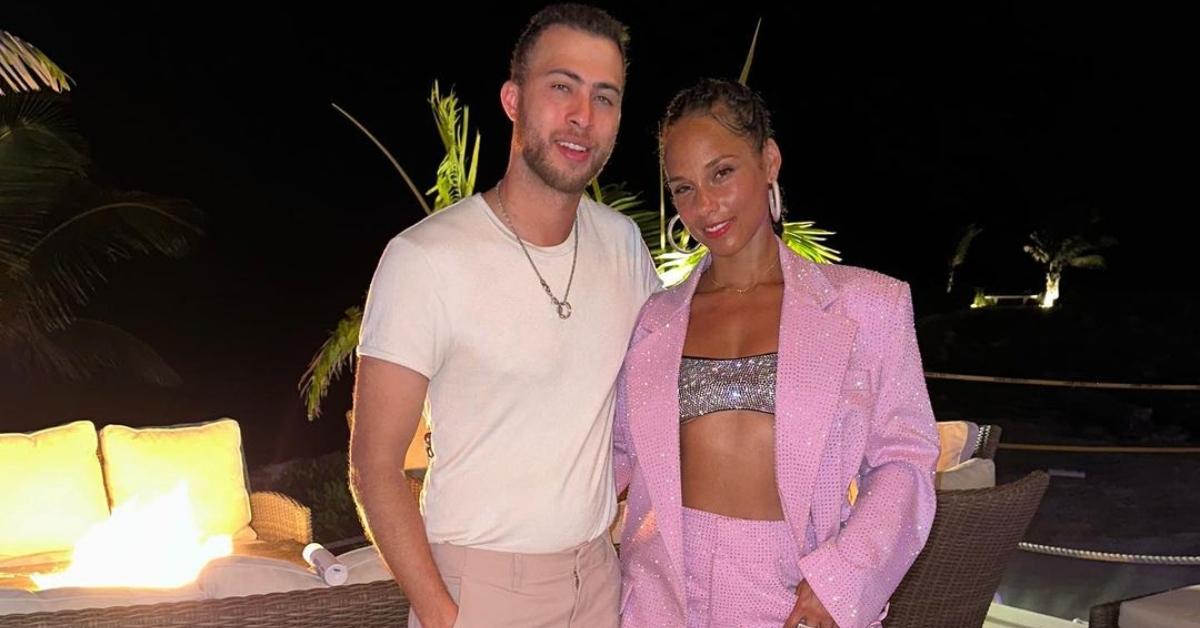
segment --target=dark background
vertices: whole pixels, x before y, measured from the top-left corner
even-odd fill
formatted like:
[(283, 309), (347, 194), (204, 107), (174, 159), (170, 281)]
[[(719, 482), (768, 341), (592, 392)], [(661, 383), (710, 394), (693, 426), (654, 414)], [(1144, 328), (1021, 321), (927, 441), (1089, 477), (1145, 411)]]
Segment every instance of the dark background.
[[(479, 190), (493, 185), (505, 165), (510, 128), (497, 103), (512, 43), (537, 3), (510, 3), (502, 12), (455, 5), (387, 11), (364, 4), (257, 6), (200, 4), (147, 7), (3, 3), (0, 27), (38, 46), (76, 80), (72, 108), (105, 179), (117, 186), (190, 199), (207, 214), (206, 237), (183, 261), (138, 260), (115, 267), (86, 314), (118, 324), (152, 344), (183, 377), (181, 387), (160, 389), (116, 371), (81, 384), (27, 372), (0, 382), (0, 432), (36, 429), (78, 418), (145, 426), (231, 417), (241, 420), (252, 465), (331, 451), (345, 446), (349, 377), (334, 387), (320, 420), (306, 422), (296, 382), (346, 307), (361, 303), (380, 252), (389, 238), (422, 217), (421, 209), (382, 155), (329, 105), (336, 101), (366, 124), (424, 187), (431, 184), (442, 151), (425, 101), (434, 80), (457, 91), (483, 136)], [(601, 180), (622, 181), (657, 202), (654, 126), (670, 95), (705, 74), (736, 78), (759, 16), (764, 20), (751, 81), (773, 108), (790, 214), (837, 232), (831, 241), (849, 263), (883, 271), (913, 284), (918, 317), (964, 309), (968, 293), (944, 296), (946, 262), (966, 224), (984, 224), (958, 282), (1000, 293), (1038, 292), (1042, 274), (1021, 248), (1030, 230), (1062, 216), (1092, 212), (1121, 245), (1106, 252), (1110, 269), (1067, 271), (1063, 298), (1103, 312), (1107, 302), (1165, 310), (1195, 302), (1192, 224), (1194, 158), (1185, 158), (1193, 111), (1182, 96), (1195, 71), (1182, 69), (1181, 17), (1142, 7), (1110, 12), (1095, 5), (962, 3), (916, 7), (879, 3), (843, 3), (786, 9), (638, 2), (605, 5), (632, 30), (627, 96), (618, 147)], [(1146, 345), (1147, 354), (1182, 350), (1179, 346)], [(1085, 349), (1074, 358), (1085, 372), (1091, 359)], [(1128, 374), (1096, 372), (1098, 380)], [(1158, 376), (1192, 376), (1193, 369)]]

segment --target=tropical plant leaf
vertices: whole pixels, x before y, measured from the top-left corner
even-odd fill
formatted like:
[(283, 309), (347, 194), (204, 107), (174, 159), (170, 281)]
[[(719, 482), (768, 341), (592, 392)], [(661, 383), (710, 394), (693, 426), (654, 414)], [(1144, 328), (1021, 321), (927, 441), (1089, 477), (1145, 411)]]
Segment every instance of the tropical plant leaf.
[[(461, 106), (453, 89), (443, 96), (435, 80), (428, 100), (445, 154), (438, 167), (435, 184), (422, 194), (390, 151), (363, 125), (341, 107), (333, 105), (377, 146), (401, 175), (428, 215), (473, 194), (477, 179), (481, 133), (475, 132), (473, 142), (469, 141), (469, 108)], [(357, 343), (362, 313), (361, 307), (351, 307), (346, 313), (314, 357), (300, 380), (299, 387), (305, 400), (307, 419), (312, 420), (320, 416), (320, 405), (332, 385), (351, 364)], [(434, 197), (433, 207), (426, 202), (425, 195)]]
[(0, 355), (7, 356), (8, 366), (15, 371), (26, 372), (30, 370), (77, 380), (87, 379), (104, 371), (118, 371), (160, 386), (175, 387), (181, 383), (180, 377), (152, 347), (137, 337), (114, 325), (98, 320), (74, 318), (68, 327), (55, 331), (45, 331), (35, 324), (24, 327), (19, 334), (0, 333)]
[[(1081, 234), (1074, 234), (1061, 239), (1039, 232), (1035, 232), (1029, 235), (1029, 243), (1023, 247), (1036, 261), (1046, 266), (1049, 273), (1059, 272), (1064, 266), (1072, 266), (1082, 268), (1103, 268), (1102, 256), (1098, 255), (1097, 251), (1114, 246), (1119, 242), (1111, 236), (1097, 236)], [(1082, 265), (1075, 265), (1075, 259), (1083, 259)], [(1096, 265), (1095, 258), (1101, 258), (1100, 265)]]
[[(815, 263), (829, 264), (841, 261), (840, 252), (822, 243), (835, 232), (815, 228), (812, 221), (784, 223), (782, 239), (788, 247), (802, 257)], [(685, 280), (708, 252), (706, 248), (701, 245), (687, 253), (681, 253), (673, 250), (661, 251), (654, 257), (658, 263), (657, 270), (665, 286), (671, 287)], [(681, 247), (688, 247), (692, 238), (682, 229), (674, 236)]]
[(665, 287), (671, 287), (677, 285), (687, 279), (708, 253), (707, 249), (702, 246), (699, 246), (689, 252), (678, 252), (673, 250), (661, 251), (654, 257), (658, 263), (656, 270)]
[(176, 257), (185, 253), (200, 234), (200, 213), (186, 201), (113, 191), (93, 180), (87, 146), (75, 127), (67, 109), (71, 79), (38, 49), (5, 31), (0, 31), (0, 347), (18, 369), (30, 366), (71, 378), (83, 378), (105, 369), (118, 368), (160, 385), (178, 385), (179, 377), (149, 345), (109, 323), (77, 317), (75, 310), (86, 303), (105, 275), (112, 262), (142, 254), (155, 253)]
[(960, 238), (948, 264), (949, 267), (946, 294), (952, 293), (957, 269), (963, 264), (973, 240), (984, 230), (975, 223), (971, 223), (967, 228), (965, 232)]
[[(429, 101), (445, 154), (437, 170), (436, 184), (425, 193), (435, 197), (433, 212), (443, 209), (474, 193), (475, 176), (477, 171), (480, 134), (476, 133), (473, 150), (469, 145), (469, 108), (461, 106), (453, 89), (443, 96), (435, 80)], [(469, 152), (473, 155), (468, 165), (466, 156)]]
[(739, 76), (739, 82), (743, 85), (747, 85), (753, 61), (759, 34), (762, 23), (761, 17), (757, 22), (753, 37), (744, 62), (742, 70)]
[(970, 247), (973, 241), (984, 229), (973, 222), (967, 228), (963, 236), (959, 239), (953, 255), (950, 262), (951, 267), (961, 266), (964, 262)]
[(836, 234), (834, 232), (814, 227), (814, 222), (810, 221), (784, 223), (783, 232), (783, 241), (795, 252), (809, 261), (826, 264), (841, 262), (840, 251), (823, 244), (827, 237)]
[(63, 190), (85, 178), (90, 165), (84, 141), (74, 130), (65, 111), (63, 96), (49, 92), (10, 94), (0, 98), (0, 191), (0, 267), (0, 272), (6, 271), (19, 263), (38, 238), (47, 214), (60, 204)]
[(351, 364), (358, 343), (363, 311), (360, 307), (348, 308), (332, 333), (315, 355), (301, 379), (299, 388), (305, 400), (307, 418), (311, 421), (320, 416), (320, 405), (326, 396), (331, 385)]
[(601, 186), (597, 179), (593, 179), (588, 189), (589, 196), (596, 201), (622, 213), (632, 219), (637, 226), (648, 248), (653, 251), (658, 245), (655, 241), (658, 237), (658, 213), (652, 210), (638, 210), (643, 202), (640, 192), (632, 193), (627, 190), (625, 182)]
[(1066, 265), (1076, 268), (1093, 269), (1106, 269), (1106, 262), (1104, 256), (1097, 254), (1091, 254), (1082, 256), (1074, 257), (1067, 260)]
[[(189, 202), (134, 193), (97, 192), (94, 188), (85, 188), (81, 198), (71, 199), (64, 206), (49, 214), (37, 238), (17, 263), (10, 265), (4, 283), (0, 283), (0, 294), (19, 291), (35, 316), (51, 329), (62, 329), (71, 323), (74, 309), (84, 304), (105, 277), (106, 270), (111, 263), (139, 255), (156, 254), (177, 258), (186, 254), (202, 234), (199, 212)], [(96, 204), (84, 204), (85, 199)]]
[(34, 46), (4, 30), (0, 30), (0, 96), (10, 95), (11, 93), (47, 90), (58, 92), (69, 91), (73, 80), (47, 56)]
[(1039, 234), (1035, 232), (1029, 235), (1030, 243), (1023, 246), (1023, 250), (1029, 254), (1037, 262), (1043, 264), (1048, 264), (1052, 257), (1048, 246), (1042, 240)]
[(636, 208), (642, 204), (641, 193), (628, 191), (624, 182), (601, 186), (597, 179), (593, 179), (589, 189), (591, 198), (599, 203), (604, 204), (615, 210), (624, 212)]
[(347, 111), (335, 103), (331, 103), (331, 106), (345, 117), (369, 139), (384, 155), (401, 176), (426, 214), (431, 214), (433, 210), (429, 206), (424, 197), (411, 178), (388, 149), (383, 145), (381, 141), (353, 116)]

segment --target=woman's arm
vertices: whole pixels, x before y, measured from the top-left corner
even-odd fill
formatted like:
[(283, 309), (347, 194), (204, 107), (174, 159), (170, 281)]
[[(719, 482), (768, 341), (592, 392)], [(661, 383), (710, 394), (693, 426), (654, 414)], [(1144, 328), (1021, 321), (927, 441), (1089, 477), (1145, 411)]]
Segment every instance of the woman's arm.
[(925, 544), (936, 508), (933, 474), (938, 453), (936, 426), (926, 387), (914, 328), (910, 289), (901, 282), (892, 312), (880, 329), (885, 338), (879, 391), (867, 436), (858, 499), (839, 533), (801, 560), (801, 570), (814, 592), (842, 628), (866, 626), (877, 620), (878, 615)]

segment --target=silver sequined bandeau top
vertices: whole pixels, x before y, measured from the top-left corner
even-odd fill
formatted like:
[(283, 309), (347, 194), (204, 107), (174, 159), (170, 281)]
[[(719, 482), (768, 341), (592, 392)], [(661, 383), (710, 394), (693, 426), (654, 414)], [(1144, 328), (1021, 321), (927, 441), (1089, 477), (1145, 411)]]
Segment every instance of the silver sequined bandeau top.
[(775, 392), (777, 352), (758, 355), (727, 359), (703, 358), (684, 356), (681, 363), (679, 381), (680, 424), (703, 415), (728, 410), (749, 410), (773, 414), (775, 407)]

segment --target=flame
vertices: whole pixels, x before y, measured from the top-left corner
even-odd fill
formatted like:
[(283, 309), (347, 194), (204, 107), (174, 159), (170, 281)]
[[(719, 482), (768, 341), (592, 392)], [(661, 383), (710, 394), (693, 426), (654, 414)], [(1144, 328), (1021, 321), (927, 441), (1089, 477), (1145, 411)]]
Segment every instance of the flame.
[(85, 587), (175, 588), (193, 582), (206, 563), (213, 559), (232, 554), (232, 539), (228, 534), (204, 538), (195, 520), (186, 482), (181, 482), (165, 495), (149, 500), (135, 499), (115, 509), (108, 520), (92, 526), (80, 539), (74, 548), (70, 565), (65, 571), (49, 574), (36, 574), (31, 577), (39, 588)]

